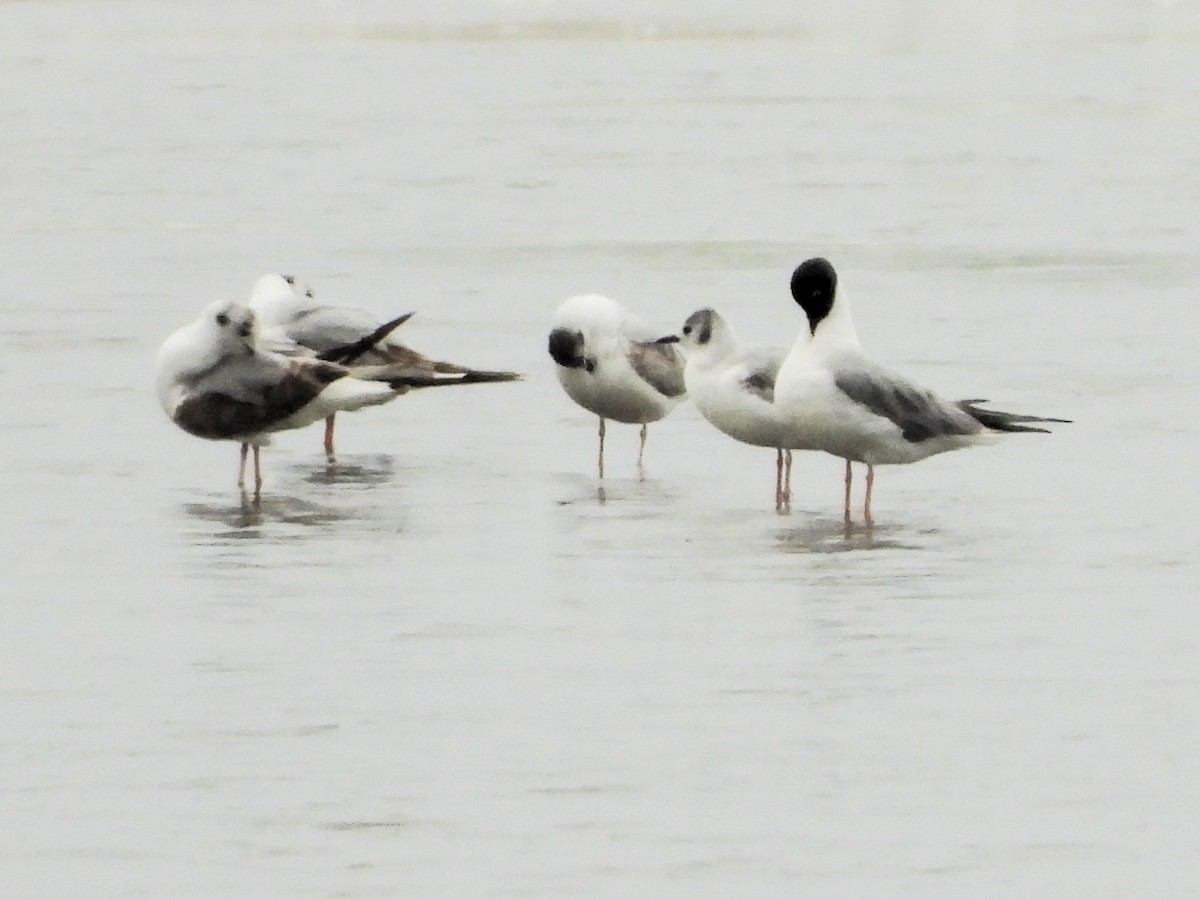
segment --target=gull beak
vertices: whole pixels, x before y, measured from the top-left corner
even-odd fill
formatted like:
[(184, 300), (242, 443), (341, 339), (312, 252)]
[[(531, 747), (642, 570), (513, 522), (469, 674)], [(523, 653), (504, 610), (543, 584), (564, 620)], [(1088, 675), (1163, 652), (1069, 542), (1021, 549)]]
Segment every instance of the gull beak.
[(675, 334), (664, 336), (654, 341), (657, 344), (668, 344), (677, 343), (681, 340), (679, 336)]

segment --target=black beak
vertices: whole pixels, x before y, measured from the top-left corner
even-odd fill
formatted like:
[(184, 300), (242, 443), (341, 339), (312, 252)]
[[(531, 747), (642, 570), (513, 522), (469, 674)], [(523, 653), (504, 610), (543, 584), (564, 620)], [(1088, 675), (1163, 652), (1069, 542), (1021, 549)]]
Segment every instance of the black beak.
[(680, 342), (681, 338), (677, 335), (666, 335), (653, 342), (659, 344), (668, 344)]
[(251, 335), (252, 331), (252, 325), (248, 323), (241, 324), (237, 330), (239, 335), (243, 337), (247, 337)]

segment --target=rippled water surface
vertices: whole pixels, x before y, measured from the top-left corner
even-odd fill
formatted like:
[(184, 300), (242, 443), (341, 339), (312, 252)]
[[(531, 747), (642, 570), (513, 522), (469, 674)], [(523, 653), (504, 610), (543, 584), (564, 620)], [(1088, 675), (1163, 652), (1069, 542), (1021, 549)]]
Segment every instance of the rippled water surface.
[[(1185, 897), (1200, 879), (1200, 623), (1195, 474), (1200, 202), (1200, 7), (1194, 2), (1027, 3), (774, 4), (574, 2), (28, 2), (0, 3), (0, 340), (3, 545), (0, 893), (10, 897)], [(800, 325), (785, 282), (798, 261), (819, 253), (835, 261), (869, 351), (942, 392), (1076, 420), (1070, 427), (878, 472), (874, 531), (842, 528), (840, 461), (799, 454), (792, 515), (772, 512), (773, 453), (725, 440), (688, 405), (651, 429), (644, 478), (636, 470), (637, 430), (612, 426), (604, 484), (595, 478), (596, 422), (562, 395), (543, 350), (550, 313), (570, 293), (605, 291), (670, 331), (698, 306), (716, 306), (748, 340), (790, 344)], [(412, 344), (436, 357), (529, 373), (526, 382), (430, 392), (339, 420), (339, 461), (324, 463), (319, 428), (284, 435), (265, 453), (266, 493), (256, 505), (235, 491), (237, 448), (190, 439), (165, 420), (153, 396), (153, 354), (163, 337), (212, 299), (243, 297), (263, 271), (295, 272), (329, 301), (418, 315), (404, 327)]]

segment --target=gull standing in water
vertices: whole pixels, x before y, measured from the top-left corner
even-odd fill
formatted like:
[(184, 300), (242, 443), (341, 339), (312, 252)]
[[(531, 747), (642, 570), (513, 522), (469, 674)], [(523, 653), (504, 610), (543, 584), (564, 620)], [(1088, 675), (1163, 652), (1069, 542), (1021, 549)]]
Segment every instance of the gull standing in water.
[(805, 447), (789, 419), (775, 402), (776, 375), (788, 353), (787, 348), (768, 346), (745, 346), (740, 343), (731, 325), (711, 307), (693, 312), (685, 322), (679, 335), (670, 335), (659, 339), (660, 343), (678, 343), (687, 358), (684, 374), (688, 394), (706, 419), (723, 433), (746, 444), (776, 449), (776, 511), (790, 510), (791, 490), (792, 449)]
[[(311, 289), (291, 276), (272, 273), (258, 278), (248, 304), (261, 321), (267, 344), (291, 342), (324, 358), (350, 365), (383, 365), (400, 366), (413, 372), (424, 371), (433, 376), (461, 376), (452, 383), (467, 384), (519, 380), (521, 375), (511, 372), (476, 370), (451, 363), (432, 360), (400, 343), (392, 336), (391, 331), (411, 317), (410, 313), (386, 323), (368, 311), (352, 307), (317, 304)], [(334, 458), (334, 417), (332, 413), (325, 418), (324, 450), (329, 458)], [(380, 337), (373, 342), (360, 340), (372, 333)]]
[(162, 407), (175, 424), (193, 436), (214, 440), (230, 440), (242, 443), (238, 485), (243, 488), (247, 453), (253, 447), (256, 499), (261, 491), (260, 447), (269, 444), (271, 432), (300, 428), (333, 414), (387, 402), (413, 388), (460, 383), (464, 375), (431, 373), (419, 366), (382, 365), (351, 368), (310, 356), (285, 355), (270, 349), (260, 338), (260, 327), (254, 312), (243, 304), (218, 302), (207, 307), (196, 321), (175, 331), (162, 345), (157, 355), (157, 389)]
[(850, 522), (851, 460), (867, 464), (864, 520), (872, 525), (871, 502), (875, 465), (912, 463), (936, 454), (988, 441), (1003, 432), (1048, 432), (1027, 423), (1062, 423), (1068, 420), (1013, 414), (978, 407), (984, 400), (947, 401), (876, 363), (864, 353), (857, 337), (847, 300), (838, 290), (838, 277), (832, 265), (822, 257), (804, 261), (792, 274), (791, 294), (807, 315), (807, 326), (777, 373), (776, 402), (813, 447), (846, 459), (844, 519)]
[(599, 417), (599, 477), (604, 478), (604, 447), (606, 420), (641, 425), (638, 470), (642, 471), (648, 424), (663, 418), (686, 396), (683, 356), (675, 347), (657, 342), (658, 332), (654, 332), (612, 299), (594, 293), (570, 298), (557, 309), (548, 341), (549, 355), (554, 359), (558, 380), (571, 399)]

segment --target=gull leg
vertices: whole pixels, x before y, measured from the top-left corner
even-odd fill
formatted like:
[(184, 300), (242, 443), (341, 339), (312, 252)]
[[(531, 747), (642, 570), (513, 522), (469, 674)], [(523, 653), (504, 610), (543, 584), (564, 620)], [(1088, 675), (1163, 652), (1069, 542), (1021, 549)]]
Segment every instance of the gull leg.
[(643, 465), (644, 451), (646, 443), (648, 428), (647, 424), (643, 424), (640, 431), (640, 441), (638, 459), (638, 471), (640, 477), (644, 477)]
[(242, 443), (240, 447), (240, 461), (237, 485), (240, 489), (244, 489), (245, 483), (245, 470), (249, 446), (247, 443)]
[(605, 420), (602, 416), (599, 421), (599, 451), (598, 466), (599, 478), (604, 479), (604, 460), (603, 462), (606, 425)]
[(873, 521), (871, 513), (871, 502), (874, 477), (874, 468), (872, 464), (867, 465), (866, 487), (864, 509), (864, 516), (866, 524), (869, 526), (873, 525)]
[(260, 446), (256, 444), (253, 448), (254, 474), (255, 478), (255, 490), (254, 495), (256, 500), (260, 498), (262, 483), (262, 479), (260, 461)]
[(785, 471), (783, 491), (784, 506), (786, 511), (790, 511), (790, 505), (792, 494), (791, 486), (792, 466), (793, 459), (791, 449), (784, 450), (785, 462)]
[(776, 511), (781, 512), (784, 506), (783, 491), (783, 470), (784, 466), (783, 455), (783, 450), (777, 447), (776, 479), (775, 496)]
[(850, 509), (852, 477), (851, 463), (849, 459), (846, 460), (845, 475), (844, 515), (845, 524), (849, 525), (851, 521), (851, 513)]
[(334, 429), (335, 415), (330, 415), (325, 420), (324, 445), (325, 452), (328, 458), (332, 460), (334, 456)]

